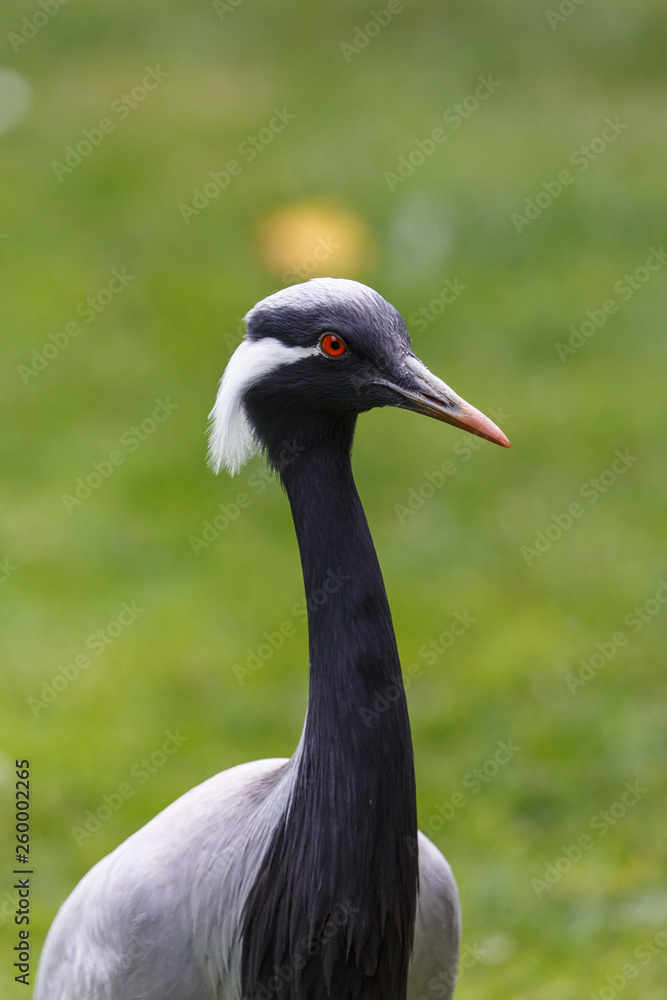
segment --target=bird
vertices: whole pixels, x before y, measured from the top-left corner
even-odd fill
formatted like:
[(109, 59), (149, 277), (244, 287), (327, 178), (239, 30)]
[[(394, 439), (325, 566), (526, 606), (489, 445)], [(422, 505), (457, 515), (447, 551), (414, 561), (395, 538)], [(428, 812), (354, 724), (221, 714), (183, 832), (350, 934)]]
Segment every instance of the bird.
[[(358, 416), (376, 407), (395, 407), (427, 415), (508, 448), (509, 440), (489, 418), (463, 400), (416, 357), (400, 313), (374, 289), (347, 278), (316, 278), (280, 289), (258, 302), (245, 316), (245, 335), (226, 366), (210, 417), (209, 464), (235, 475), (255, 453), (263, 453), (289, 500), (301, 561), (308, 614), (309, 686), (304, 726), (294, 755), (240, 764), (205, 780), (172, 803), (87, 872), (61, 907), (49, 931), (38, 968), (35, 1000), (416, 1000), (454, 996), (460, 935), (460, 906), (453, 871), (437, 847), (418, 830), (414, 754), (397, 645), (382, 574), (352, 472), (351, 449)], [(380, 713), (366, 710), (374, 704), (387, 705)]]

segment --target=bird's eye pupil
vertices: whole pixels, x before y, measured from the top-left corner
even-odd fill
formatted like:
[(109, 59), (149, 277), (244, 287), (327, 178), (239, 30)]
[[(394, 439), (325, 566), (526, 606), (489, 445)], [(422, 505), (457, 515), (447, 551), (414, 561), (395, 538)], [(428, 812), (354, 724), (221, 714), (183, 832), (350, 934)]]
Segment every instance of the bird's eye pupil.
[(335, 357), (341, 356), (347, 352), (347, 345), (339, 338), (332, 334), (326, 334), (321, 337), (320, 344), (321, 348), (324, 353), (330, 356)]

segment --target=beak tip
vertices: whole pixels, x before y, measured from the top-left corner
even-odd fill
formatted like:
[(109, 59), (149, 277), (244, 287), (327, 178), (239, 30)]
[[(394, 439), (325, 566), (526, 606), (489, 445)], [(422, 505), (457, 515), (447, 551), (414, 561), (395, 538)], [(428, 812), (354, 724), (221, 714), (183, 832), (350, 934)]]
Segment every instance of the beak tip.
[(414, 388), (409, 391), (396, 385), (392, 387), (413, 403), (409, 408), (460, 428), (505, 448), (511, 448), (511, 442), (500, 428), (480, 411), (463, 399), (448, 386), (429, 371), (417, 357), (408, 358), (408, 366), (414, 377)]
[(463, 428), (488, 440), (493, 443), (505, 448), (510, 448), (511, 444), (509, 440), (502, 430), (491, 420), (478, 410), (461, 400), (461, 408), (464, 419), (458, 424)]

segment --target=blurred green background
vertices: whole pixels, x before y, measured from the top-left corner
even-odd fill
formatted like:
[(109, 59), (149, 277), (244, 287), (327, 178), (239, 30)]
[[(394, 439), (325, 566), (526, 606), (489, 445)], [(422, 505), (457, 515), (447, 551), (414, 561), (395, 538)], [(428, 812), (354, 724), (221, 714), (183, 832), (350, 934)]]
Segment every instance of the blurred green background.
[[(205, 467), (205, 430), (218, 379), (240, 334), (239, 319), (254, 302), (302, 273), (353, 276), (375, 287), (403, 312), (422, 360), (470, 401), (495, 416), (514, 444), (509, 453), (403, 411), (377, 411), (360, 419), (353, 463), (388, 587), (404, 669), (414, 664), (409, 692), (422, 825), (452, 862), (463, 901), (465, 966), (457, 994), (461, 1000), (569, 1000), (573, 997), (663, 998), (666, 962), (664, 641), (666, 629), (664, 378), (666, 285), (660, 254), (665, 232), (667, 29), (662, 0), (537, 4), (525, 0), (406, 3), (387, 20), (386, 4), (188, 3), (11, 0), (4, 6), (0, 84), (2, 315), (2, 478), (5, 497), (1, 536), (3, 885), (0, 894), (0, 993), (7, 998), (27, 995), (12, 979), (14, 759), (32, 761), (32, 946), (36, 954), (59, 905), (88, 868), (187, 788), (238, 761), (291, 754), (299, 736), (306, 703), (306, 631), (294, 609), (303, 591), (287, 501), (256, 458), (234, 481)], [(295, 635), (240, 684), (238, 666), (285, 622), (295, 623)], [(89, 836), (73, 835), (125, 782), (133, 793)], [(181, 209), (234, 158), (240, 171), (199, 198), (198, 215)], [(475, 620), (451, 646), (447, 631), (457, 612)], [(456, 471), (435, 489), (428, 480), (449, 459)], [(172, 755), (160, 751), (169, 731), (187, 738)], [(495, 81), (490, 97), (474, 99), (480, 76)], [(253, 500), (236, 518), (232, 505), (241, 491)], [(498, 741), (520, 748), (498, 764)], [(294, 117), (278, 132), (274, 108)], [(136, 608), (116, 625), (123, 602)], [(440, 127), (446, 141), (426, 141)]]

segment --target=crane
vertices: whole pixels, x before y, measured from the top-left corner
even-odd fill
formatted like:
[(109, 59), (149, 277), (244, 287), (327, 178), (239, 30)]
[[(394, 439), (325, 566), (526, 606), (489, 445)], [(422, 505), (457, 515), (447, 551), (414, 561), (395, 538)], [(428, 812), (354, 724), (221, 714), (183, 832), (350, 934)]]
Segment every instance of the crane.
[[(259, 449), (279, 476), (289, 501), (301, 558), (308, 612), (310, 671), (308, 703), (302, 735), (292, 758), (254, 761), (221, 772), (182, 795), (88, 872), (61, 907), (47, 936), (38, 971), (35, 1000), (415, 1000), (454, 995), (460, 931), (459, 901), (451, 868), (436, 846), (418, 830), (413, 746), (398, 654), (384, 583), (351, 468), (351, 447), (358, 414), (380, 406), (393, 406), (428, 415), (506, 447), (510, 443), (498, 427), (441, 381), (414, 355), (402, 316), (377, 291), (349, 279), (318, 278), (279, 290), (256, 304), (246, 315), (246, 335), (226, 366), (211, 416), (209, 462), (234, 474)], [(387, 693), (382, 714), (361, 711)]]

